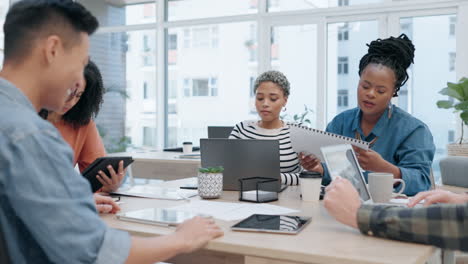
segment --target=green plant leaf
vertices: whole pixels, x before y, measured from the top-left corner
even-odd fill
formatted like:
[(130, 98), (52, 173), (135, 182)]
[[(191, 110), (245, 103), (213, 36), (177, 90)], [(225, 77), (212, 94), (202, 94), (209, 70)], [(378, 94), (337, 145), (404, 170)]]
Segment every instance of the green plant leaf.
[(448, 82), (447, 84), (448, 86), (447, 93), (446, 95), (454, 98), (460, 101), (465, 101), (464, 98), (464, 94), (462, 86), (460, 84), (456, 84)]
[(463, 111), (460, 115), (460, 116), (463, 121), (465, 125), (468, 125), (468, 111)]
[(464, 111), (468, 110), (468, 101), (465, 101), (454, 105), (454, 107), (456, 110), (460, 110)]
[(464, 101), (467, 101), (468, 99), (468, 80), (467, 78), (463, 78), (459, 81), (459, 85), (461, 86), (464, 93)]
[(453, 103), (451, 101), (447, 100), (440, 100), (438, 101), (437, 102), (437, 106), (438, 108), (449, 109), (453, 107)]

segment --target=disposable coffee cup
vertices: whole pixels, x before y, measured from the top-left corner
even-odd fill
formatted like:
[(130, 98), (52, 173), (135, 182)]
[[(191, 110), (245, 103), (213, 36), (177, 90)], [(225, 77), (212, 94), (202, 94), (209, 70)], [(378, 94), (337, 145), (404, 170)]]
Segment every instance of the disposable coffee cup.
[(305, 171), (300, 173), (299, 178), (299, 182), (301, 190), (302, 199), (303, 201), (314, 202), (318, 202), (320, 198), (322, 175), (317, 172), (313, 172)]
[(190, 154), (192, 152), (193, 148), (192, 142), (183, 142), (183, 153), (186, 154)]

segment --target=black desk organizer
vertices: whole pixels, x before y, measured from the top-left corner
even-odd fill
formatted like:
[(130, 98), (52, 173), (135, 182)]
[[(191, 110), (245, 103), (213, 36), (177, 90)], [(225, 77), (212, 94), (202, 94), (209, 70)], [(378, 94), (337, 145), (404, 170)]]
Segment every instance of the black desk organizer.
[(278, 187), (280, 184), (278, 179), (269, 178), (263, 177), (251, 177), (239, 179), (240, 186), (239, 199), (241, 201), (253, 202), (258, 203), (262, 203), (274, 201), (278, 201)]

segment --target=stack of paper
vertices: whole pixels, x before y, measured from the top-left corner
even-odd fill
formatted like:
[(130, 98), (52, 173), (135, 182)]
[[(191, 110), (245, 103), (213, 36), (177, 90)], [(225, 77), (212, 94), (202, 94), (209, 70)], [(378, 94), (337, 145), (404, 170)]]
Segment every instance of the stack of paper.
[(170, 188), (158, 186), (146, 185), (138, 185), (128, 188), (120, 188), (113, 194), (141, 197), (158, 199), (173, 200), (180, 200), (187, 199), (194, 196), (198, 194), (198, 190), (188, 190), (176, 188)]
[(186, 203), (182, 205), (177, 206), (170, 208), (175, 210), (192, 212), (198, 214), (205, 215), (209, 215), (217, 219), (229, 221), (244, 219), (248, 217), (253, 214), (281, 215), (298, 212), (298, 210), (294, 210), (289, 208), (266, 204), (237, 203), (220, 202), (204, 201), (191, 201), (190, 203)]

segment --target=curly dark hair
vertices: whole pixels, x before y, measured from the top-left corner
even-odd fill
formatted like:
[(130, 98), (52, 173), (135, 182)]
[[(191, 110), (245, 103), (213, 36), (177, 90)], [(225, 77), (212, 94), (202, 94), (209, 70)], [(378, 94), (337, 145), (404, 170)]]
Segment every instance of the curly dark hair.
[(393, 97), (397, 97), (401, 86), (405, 84), (409, 78), (407, 71), (414, 59), (415, 48), (412, 42), (405, 34), (402, 34), (396, 38), (392, 37), (385, 39), (378, 39), (366, 45), (369, 46), (368, 53), (361, 58), (359, 66), (359, 76), (369, 64), (379, 64), (387, 67), (394, 71), (396, 79)]
[[(97, 66), (94, 62), (90, 61), (84, 70), (84, 77), (86, 81), (86, 85), (84, 91), (76, 105), (63, 115), (62, 120), (76, 129), (89, 123), (91, 119), (96, 117), (99, 111), (103, 101), (103, 95), (105, 91), (102, 76)], [(48, 114), (48, 110), (41, 110), (39, 115), (45, 119), (47, 119)]]

